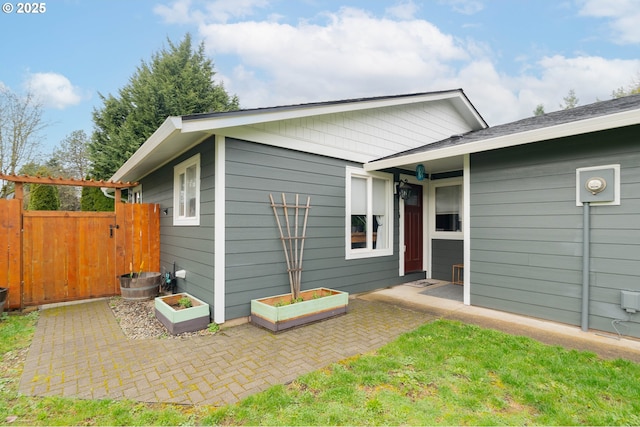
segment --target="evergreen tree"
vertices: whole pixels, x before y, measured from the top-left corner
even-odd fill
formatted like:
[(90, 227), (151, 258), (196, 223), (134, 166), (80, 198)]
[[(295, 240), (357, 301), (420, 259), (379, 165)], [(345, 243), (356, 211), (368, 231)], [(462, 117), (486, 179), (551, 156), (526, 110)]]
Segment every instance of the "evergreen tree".
[(186, 34), (185, 38), (177, 45), (168, 40), (168, 47), (153, 55), (149, 63), (142, 61), (127, 85), (120, 89), (117, 96), (110, 95), (106, 96), (100, 95), (104, 105), (92, 113), (95, 129), (89, 147), (89, 156), (92, 163), (92, 177), (99, 179), (109, 179), (115, 172), (169, 116), (177, 116), (198, 113), (235, 110), (239, 108), (238, 98), (227, 93), (223, 85), (214, 83), (213, 78), (215, 74), (212, 61), (205, 56), (203, 43), (194, 50), (190, 34)]
[(622, 97), (636, 94), (640, 94), (640, 72), (638, 72), (635, 78), (633, 78), (631, 82), (627, 88), (621, 87), (617, 89), (612, 92), (612, 98), (618, 98)]
[(544, 107), (544, 105), (542, 104), (538, 104), (533, 112), (534, 114), (534, 116), (540, 116), (545, 114)]
[(564, 110), (566, 110), (574, 108), (578, 106), (579, 100), (576, 96), (575, 91), (574, 89), (570, 89), (567, 95), (568, 96), (563, 97), (564, 105), (560, 104), (560, 108)]
[(83, 187), (80, 202), (80, 209), (83, 211), (113, 211), (114, 209), (115, 200), (110, 198), (105, 197), (100, 188), (96, 187)]
[(33, 184), (31, 187), (30, 197), (28, 206), (28, 210), (45, 210), (54, 211), (60, 209), (60, 201), (58, 193), (58, 189), (54, 186), (49, 185)]

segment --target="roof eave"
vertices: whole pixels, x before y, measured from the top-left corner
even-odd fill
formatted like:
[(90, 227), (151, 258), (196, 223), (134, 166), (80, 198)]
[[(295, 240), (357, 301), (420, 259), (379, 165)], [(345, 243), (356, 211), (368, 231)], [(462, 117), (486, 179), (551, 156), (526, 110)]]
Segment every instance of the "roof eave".
[[(140, 165), (149, 164), (154, 161), (159, 148), (170, 143), (173, 136), (180, 134), (182, 127), (182, 121), (181, 117), (172, 117), (167, 118), (160, 126), (147, 140), (114, 174), (110, 179), (112, 181), (124, 181), (134, 175), (133, 172), (140, 169)], [(136, 176), (136, 181), (143, 176)]]
[(606, 115), (523, 132), (505, 135), (483, 140), (474, 141), (444, 148), (409, 154), (397, 157), (373, 161), (364, 165), (364, 170), (373, 171), (397, 167), (404, 165), (441, 159), (520, 145), (600, 131), (640, 124), (640, 109)]
[(197, 115), (183, 117), (183, 127), (182, 132), (207, 132), (211, 133), (219, 129), (230, 128), (282, 120), (287, 120), (312, 116), (339, 113), (394, 106), (451, 99), (455, 107), (470, 125), (474, 129), (486, 128), (487, 124), (474, 107), (460, 88), (455, 90), (375, 98), (370, 98), (341, 102), (334, 102), (311, 104), (305, 104), (287, 107), (281, 107), (208, 115), (201, 117)]

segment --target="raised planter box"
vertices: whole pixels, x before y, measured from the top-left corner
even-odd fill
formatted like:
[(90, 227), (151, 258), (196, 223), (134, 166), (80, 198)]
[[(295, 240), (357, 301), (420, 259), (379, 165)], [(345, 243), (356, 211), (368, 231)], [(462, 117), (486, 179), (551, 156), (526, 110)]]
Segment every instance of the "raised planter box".
[(254, 300), (251, 301), (251, 314), (250, 319), (251, 323), (276, 332), (343, 314), (347, 312), (348, 300), (348, 293), (326, 288), (318, 288), (300, 292), (300, 296), (305, 300), (291, 304), (291, 293)]
[[(210, 324), (210, 312), (208, 304), (186, 293), (179, 293), (155, 298), (155, 314), (157, 319), (174, 335), (186, 332), (192, 332), (204, 329)], [(191, 300), (192, 306), (188, 308), (179, 308), (178, 303), (179, 299), (187, 297)]]

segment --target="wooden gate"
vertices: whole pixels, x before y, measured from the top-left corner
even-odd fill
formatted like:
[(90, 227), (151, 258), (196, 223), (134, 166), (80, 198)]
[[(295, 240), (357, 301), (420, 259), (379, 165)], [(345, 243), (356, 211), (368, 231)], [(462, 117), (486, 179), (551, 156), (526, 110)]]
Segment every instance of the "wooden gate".
[(118, 276), (142, 269), (146, 271), (160, 271), (159, 204), (132, 204), (116, 203), (115, 212), (21, 211), (22, 200), (1, 200), (0, 202), (0, 287), (9, 287), (9, 297), (6, 307), (12, 309), (44, 304), (116, 295), (120, 293)]

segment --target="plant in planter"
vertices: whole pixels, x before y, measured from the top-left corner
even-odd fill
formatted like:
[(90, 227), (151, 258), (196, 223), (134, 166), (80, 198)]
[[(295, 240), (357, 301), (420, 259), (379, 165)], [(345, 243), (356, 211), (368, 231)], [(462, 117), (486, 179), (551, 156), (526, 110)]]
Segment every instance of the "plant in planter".
[(191, 299), (185, 296), (185, 297), (180, 298), (178, 301), (178, 307), (182, 308), (180, 309), (189, 308), (193, 306)]
[(178, 294), (163, 296), (155, 298), (154, 304), (156, 318), (164, 325), (171, 334), (177, 334), (185, 332), (192, 332), (207, 328), (210, 323), (210, 310), (208, 304), (187, 293), (178, 293)]
[(162, 280), (160, 272), (143, 272), (144, 261), (140, 265), (139, 272), (134, 272), (132, 263), (130, 263), (130, 272), (119, 276), (121, 295), (124, 300), (133, 301), (140, 301), (154, 299), (158, 294)]
[[(266, 328), (275, 332), (346, 313), (348, 302), (348, 293), (326, 288), (318, 288), (305, 291), (301, 291), (302, 264), (308, 216), (310, 205), (310, 197), (307, 197), (306, 205), (299, 205), (299, 194), (295, 198), (295, 205), (291, 206), (287, 205), (286, 198), (282, 193), (283, 204), (275, 205), (273, 195), (269, 194), (271, 204), (278, 227), (287, 265), (291, 293), (258, 299), (251, 300), (251, 323)], [(304, 217), (301, 233), (299, 233), (300, 209), (304, 209)], [(282, 208), (285, 226), (283, 227), (277, 208)], [(293, 209), (293, 217), (290, 221), (289, 209)]]

